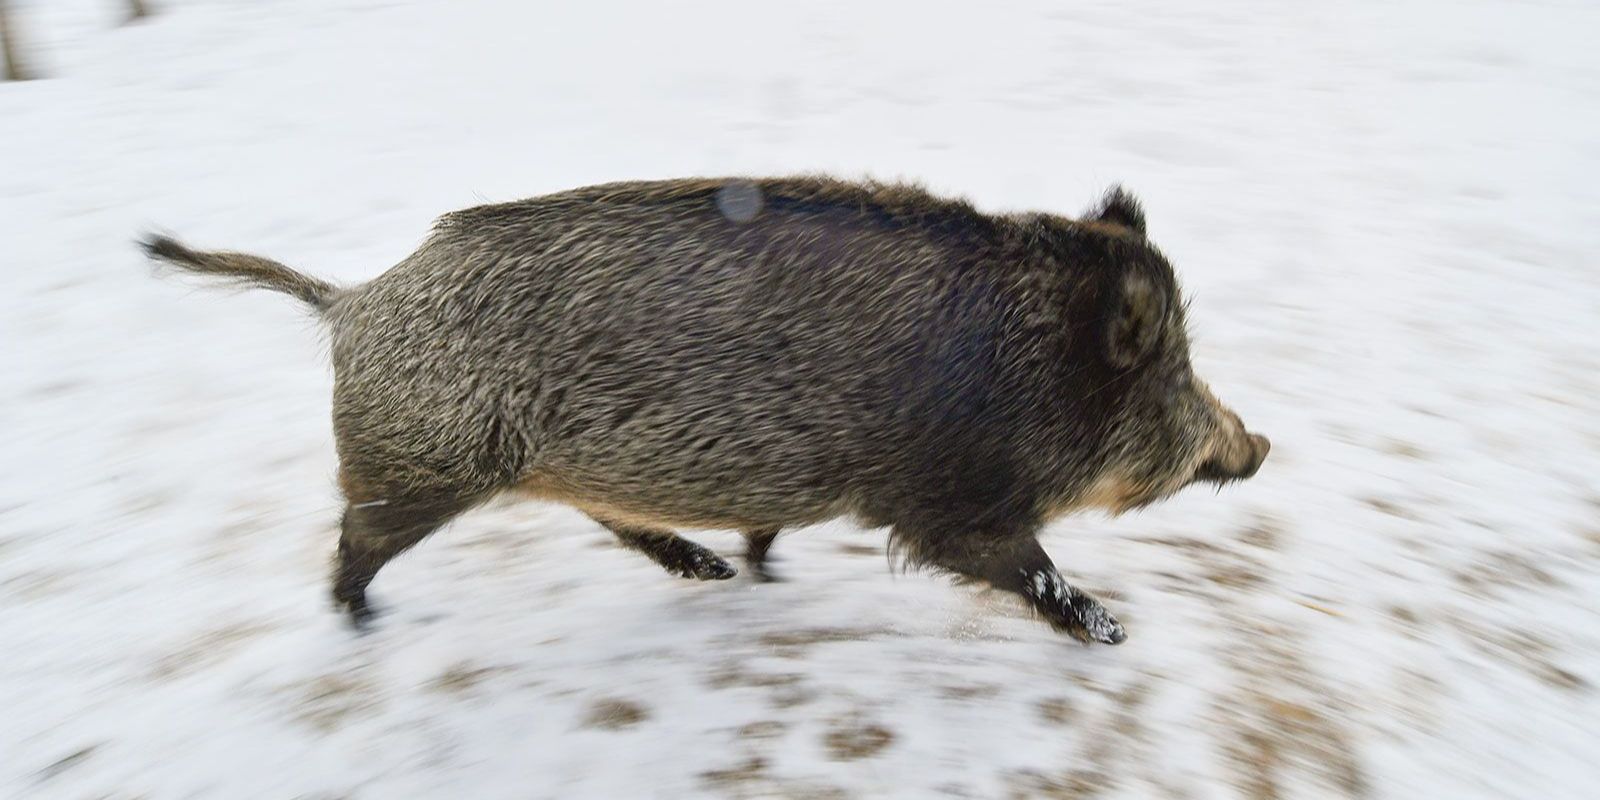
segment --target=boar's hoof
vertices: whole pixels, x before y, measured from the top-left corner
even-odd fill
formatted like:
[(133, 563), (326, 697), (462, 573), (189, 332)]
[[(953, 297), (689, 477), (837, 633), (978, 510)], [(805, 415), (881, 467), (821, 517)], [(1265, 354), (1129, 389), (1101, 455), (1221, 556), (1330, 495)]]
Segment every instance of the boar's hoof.
[(1052, 566), (1051, 568), (1023, 572), (1025, 581), (1021, 591), (1056, 630), (1064, 632), (1085, 643), (1119, 644), (1127, 638), (1124, 628), (1094, 597), (1067, 583)]
[(685, 541), (684, 544), (689, 545), (676, 552), (661, 554), (660, 562), (667, 571), (680, 577), (701, 580), (727, 580), (737, 575), (737, 569), (719, 556), (704, 547)]
[(604, 526), (613, 531), (624, 546), (643, 553), (669, 573), (680, 577), (701, 580), (725, 580), (736, 576), (738, 571), (726, 561), (704, 546), (664, 530), (632, 527), (596, 517)]
[(1097, 643), (1115, 645), (1122, 643), (1127, 637), (1122, 625), (1096, 600), (1088, 595), (1080, 594), (1073, 602), (1071, 616), (1057, 625), (1067, 633), (1085, 644)]
[(336, 609), (344, 613), (351, 627), (360, 633), (368, 630), (371, 622), (377, 614), (376, 610), (369, 604), (364, 593), (350, 597), (345, 597), (335, 593), (334, 600)]
[(723, 559), (713, 555), (710, 559), (693, 564), (688, 572), (683, 576), (700, 580), (725, 580), (735, 577), (738, 573), (737, 569)]
[(363, 599), (347, 604), (344, 610), (351, 627), (360, 633), (369, 630), (373, 619), (377, 616), (377, 612)]

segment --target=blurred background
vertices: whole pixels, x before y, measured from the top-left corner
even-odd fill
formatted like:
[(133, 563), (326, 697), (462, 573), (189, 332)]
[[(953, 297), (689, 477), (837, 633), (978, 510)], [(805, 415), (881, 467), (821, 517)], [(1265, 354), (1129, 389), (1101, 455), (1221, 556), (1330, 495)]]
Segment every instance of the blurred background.
[[(1127, 2), (510, 3), (492, 0), (149, 0), (142, 20), (121, 0), (5, 1), (9, 65), (33, 79), (0, 82), (0, 422), (6, 432), (0, 519), (0, 795), (11, 797), (1503, 797), (1588, 798), (1600, 777), (1600, 325), (1600, 53), (1600, 6), (1582, 2)], [(885, 569), (882, 534), (835, 523), (791, 534), (778, 550), (779, 585), (674, 581), (573, 510), (531, 503), (475, 511), (383, 573), (373, 599), (392, 610), (369, 636), (352, 636), (324, 599), (337, 515), (325, 345), (315, 323), (287, 298), (156, 280), (131, 242), (146, 229), (172, 230), (200, 245), (257, 252), (344, 283), (369, 279), (411, 252), (441, 212), (612, 180), (804, 171), (917, 180), (988, 209), (1078, 213), (1114, 181), (1132, 188), (1191, 296), (1197, 370), (1275, 449), (1259, 477), (1220, 493), (1194, 492), (1133, 516), (1063, 520), (1042, 541), (1069, 577), (1103, 598), (1131, 632), (1127, 645), (1087, 649), (1054, 635), (1009, 599)], [(696, 534), (725, 555), (740, 550), (735, 534)]]

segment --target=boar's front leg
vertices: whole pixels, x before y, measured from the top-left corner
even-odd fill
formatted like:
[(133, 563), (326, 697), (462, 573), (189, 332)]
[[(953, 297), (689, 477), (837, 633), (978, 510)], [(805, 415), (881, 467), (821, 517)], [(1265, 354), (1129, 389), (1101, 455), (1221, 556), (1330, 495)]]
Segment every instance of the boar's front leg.
[(722, 580), (735, 577), (737, 570), (709, 549), (666, 530), (623, 523), (598, 516), (590, 516), (614, 533), (622, 544), (646, 555), (670, 573), (681, 577), (703, 580)]
[(961, 542), (953, 547), (946, 547), (932, 559), (934, 564), (962, 575), (984, 581), (996, 588), (1021, 595), (1055, 628), (1087, 643), (1119, 644), (1127, 638), (1124, 629), (1096, 599), (1068, 583), (1033, 536), (1017, 536), (997, 542), (989, 541)]

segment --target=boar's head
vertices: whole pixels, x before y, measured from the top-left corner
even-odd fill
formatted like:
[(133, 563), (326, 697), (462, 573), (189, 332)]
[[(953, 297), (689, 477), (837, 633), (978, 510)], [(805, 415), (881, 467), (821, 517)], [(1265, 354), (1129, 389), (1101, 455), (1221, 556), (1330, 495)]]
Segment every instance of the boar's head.
[(1222, 404), (1192, 369), (1183, 302), (1172, 267), (1155, 247), (1146, 242), (1144, 214), (1136, 201), (1118, 187), (1083, 222), (1102, 229), (1111, 255), (1100, 272), (1091, 340), (1097, 385), (1086, 387), (1087, 391), (1107, 393), (1091, 406), (1101, 428), (1099, 469), (1077, 504), (1102, 507), (1117, 512), (1145, 506), (1196, 482), (1220, 485), (1251, 477), (1258, 471), (1271, 446), (1266, 437), (1247, 431), (1238, 415)]

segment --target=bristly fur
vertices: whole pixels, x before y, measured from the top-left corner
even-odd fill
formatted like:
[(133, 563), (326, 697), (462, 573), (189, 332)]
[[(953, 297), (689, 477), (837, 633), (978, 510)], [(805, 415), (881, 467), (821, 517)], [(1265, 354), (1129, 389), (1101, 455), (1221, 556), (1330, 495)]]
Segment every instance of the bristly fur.
[[(235, 253), (194, 251), (165, 236), (145, 240), (149, 255), (189, 270), (288, 292), (324, 312), (335, 375), (333, 417), (346, 507), (333, 593), (355, 620), (367, 618), (366, 587), (383, 564), (465, 510), (508, 489), (575, 505), (675, 574), (707, 579), (727, 578), (733, 569), (676, 537), (672, 528), (738, 529), (756, 543), (751, 558), (759, 562), (776, 531), (848, 515), (890, 530), (889, 557), (908, 567), (932, 567), (1023, 595), (1054, 625), (1119, 641), (1099, 604), (1066, 585), (1034, 538), (1049, 518), (1087, 507), (1128, 508), (1154, 501), (1191, 481), (1197, 470), (1224, 476), (1252, 471), (1266, 451), (1191, 373), (1177, 281), (1167, 260), (1145, 239), (1145, 216), (1131, 195), (1117, 187), (1082, 221), (1044, 213), (991, 215), (915, 186), (806, 176), (614, 183), (447, 213), (418, 251), (367, 284), (341, 289), (267, 259)], [(1027, 580), (1054, 588), (1030, 596)]]

